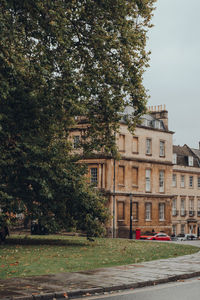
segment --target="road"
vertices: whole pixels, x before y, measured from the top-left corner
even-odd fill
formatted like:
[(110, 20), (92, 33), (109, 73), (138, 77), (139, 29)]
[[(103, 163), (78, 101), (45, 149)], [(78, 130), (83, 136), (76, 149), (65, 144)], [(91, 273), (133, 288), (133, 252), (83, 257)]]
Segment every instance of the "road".
[(200, 276), (199, 278), (195, 278), (188, 280), (175, 282), (173, 283), (159, 285), (155, 286), (121, 292), (113, 294), (107, 294), (98, 296), (84, 297), (85, 300), (91, 300), (96, 299), (101, 300), (105, 299), (106, 300), (180, 300), (178, 299), (185, 300), (200, 300)]

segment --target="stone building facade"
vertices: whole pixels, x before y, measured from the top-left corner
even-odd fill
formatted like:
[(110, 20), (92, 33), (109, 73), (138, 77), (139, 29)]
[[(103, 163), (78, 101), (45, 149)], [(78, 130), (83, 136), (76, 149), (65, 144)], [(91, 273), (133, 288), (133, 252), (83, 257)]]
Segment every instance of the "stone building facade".
[(200, 150), (196, 149), (192, 149), (185, 145), (183, 146), (173, 146), (173, 164), (172, 187), (172, 192), (174, 196), (172, 200), (172, 231), (174, 234), (185, 233), (192, 233), (200, 235)]
[[(137, 228), (141, 228), (141, 232), (152, 231), (163, 231), (171, 235), (171, 215), (172, 191), (171, 187), (172, 175), (172, 138), (173, 132), (169, 131), (168, 126), (168, 113), (164, 107), (161, 106), (150, 109), (149, 113), (142, 117), (142, 124), (137, 126), (133, 136), (129, 131), (125, 122), (121, 121), (119, 132), (116, 136), (119, 152), (121, 156), (120, 160), (115, 160), (111, 157), (107, 157), (102, 153), (97, 153), (91, 158), (83, 159), (88, 166), (88, 175), (92, 184), (103, 191), (107, 197), (112, 219), (110, 223), (107, 227), (108, 232), (108, 236), (119, 237), (128, 237), (130, 228), (130, 216), (132, 215), (132, 222), (133, 232)], [(80, 124), (72, 130), (71, 135), (75, 150), (80, 138), (80, 133), (84, 125)], [(130, 203), (132, 200), (132, 213), (130, 210)]]

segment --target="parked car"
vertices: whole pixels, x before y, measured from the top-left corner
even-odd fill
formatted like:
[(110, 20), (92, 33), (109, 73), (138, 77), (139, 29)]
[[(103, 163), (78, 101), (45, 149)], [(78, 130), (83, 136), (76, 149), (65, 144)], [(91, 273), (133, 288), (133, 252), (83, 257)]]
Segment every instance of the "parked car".
[(158, 233), (152, 232), (146, 231), (148, 232), (146, 232), (140, 236), (140, 239), (145, 240), (149, 239), (149, 238), (154, 236)]
[(193, 234), (186, 234), (183, 240), (197, 240), (198, 239), (197, 235)]
[(151, 240), (166, 241), (171, 241), (171, 240), (170, 236), (162, 232), (156, 234), (155, 235), (148, 238), (147, 240)]
[(184, 240), (186, 235), (182, 233), (181, 233), (177, 235), (176, 236), (176, 240), (181, 241), (183, 241)]

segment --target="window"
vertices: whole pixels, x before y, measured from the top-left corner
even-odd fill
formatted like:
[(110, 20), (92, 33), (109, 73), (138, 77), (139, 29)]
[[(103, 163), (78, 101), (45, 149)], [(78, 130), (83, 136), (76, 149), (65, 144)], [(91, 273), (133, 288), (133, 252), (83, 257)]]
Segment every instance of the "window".
[(151, 217), (152, 205), (151, 203), (146, 203), (145, 206), (145, 215), (146, 221), (151, 221)]
[(133, 202), (132, 205), (132, 211), (133, 221), (138, 221), (138, 202)]
[(189, 187), (193, 187), (193, 176), (189, 176)]
[(158, 120), (154, 120), (153, 123), (154, 128), (159, 129), (160, 129), (161, 125), (160, 127), (160, 121)]
[(200, 215), (200, 199), (198, 199), (197, 202), (197, 213), (199, 217)]
[(73, 136), (73, 147), (74, 149), (78, 149), (80, 145), (80, 136)]
[(200, 188), (200, 177), (199, 175), (197, 181), (198, 179), (198, 188)]
[(159, 172), (159, 192), (164, 192), (164, 171), (162, 170), (160, 171)]
[(189, 199), (189, 216), (194, 216), (194, 199)]
[(172, 226), (172, 234), (176, 235), (176, 225), (174, 223)]
[(93, 184), (95, 186), (99, 185), (98, 184), (98, 179), (97, 168), (91, 168), (90, 171), (90, 180), (91, 184)]
[(173, 199), (172, 202), (172, 216), (176, 216), (177, 214), (177, 203), (176, 199)]
[(177, 154), (175, 153), (173, 153), (173, 164), (177, 164)]
[(164, 221), (165, 219), (165, 204), (164, 203), (160, 203), (159, 206), (159, 219), (160, 221)]
[(183, 188), (185, 187), (185, 176), (183, 175), (181, 175), (180, 187)]
[(121, 221), (125, 219), (125, 203), (122, 201), (118, 201), (117, 204), (117, 217), (118, 221)]
[(193, 166), (193, 157), (192, 156), (188, 156), (188, 164), (189, 166)]
[(185, 234), (185, 224), (181, 224), (181, 234)]
[(150, 169), (146, 169), (145, 175), (146, 187), (146, 192), (150, 192), (151, 190), (151, 170)]
[(194, 208), (194, 199), (189, 199), (189, 210), (192, 210), (193, 212)]
[(175, 187), (177, 186), (177, 178), (176, 174), (173, 174), (172, 177), (172, 186)]
[(147, 155), (151, 155), (151, 154), (152, 140), (148, 138), (146, 140), (146, 153)]
[(132, 170), (132, 185), (134, 186), (138, 186), (138, 168), (137, 167), (133, 167)]
[(160, 141), (160, 156), (163, 157), (165, 156), (165, 142), (164, 141)]
[(132, 148), (132, 152), (134, 153), (138, 153), (138, 137), (133, 137)]
[(124, 185), (125, 179), (125, 167), (123, 166), (119, 166), (118, 171), (118, 184), (120, 185)]
[(181, 216), (185, 216), (185, 199), (181, 198), (181, 212), (180, 210)]
[(121, 134), (119, 134), (119, 151), (120, 151), (124, 152), (125, 150), (125, 135)]

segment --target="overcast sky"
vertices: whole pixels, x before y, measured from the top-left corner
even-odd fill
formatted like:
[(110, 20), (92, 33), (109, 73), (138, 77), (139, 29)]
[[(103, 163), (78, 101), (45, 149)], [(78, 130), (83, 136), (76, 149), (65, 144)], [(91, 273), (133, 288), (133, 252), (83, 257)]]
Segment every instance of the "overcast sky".
[(182, 145), (186, 144), (193, 148), (198, 148), (200, 139), (200, 46), (200, 0), (157, 0), (156, 8), (152, 22), (155, 26), (149, 31), (149, 36), (148, 47), (151, 51), (150, 67), (146, 72), (144, 78), (144, 85), (149, 91), (150, 99), (147, 105), (158, 105), (165, 104), (168, 111), (169, 123), (169, 129), (175, 131), (174, 140), (174, 145)]

